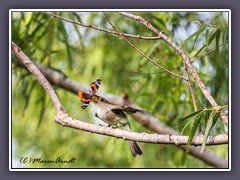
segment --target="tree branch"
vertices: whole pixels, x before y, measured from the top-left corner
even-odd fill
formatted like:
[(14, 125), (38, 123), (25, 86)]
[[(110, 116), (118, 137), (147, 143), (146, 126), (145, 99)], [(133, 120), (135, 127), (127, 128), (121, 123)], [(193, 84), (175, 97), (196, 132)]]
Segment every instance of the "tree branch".
[(57, 95), (56, 94), (51, 85), (44, 76), (32, 62), (22, 51), (13, 41), (12, 44), (12, 50), (13, 52), (17, 57), (27, 68), (30, 72), (31, 73), (37, 78), (40, 84), (41, 84), (44, 89), (48, 94), (50, 98), (53, 103), (55, 109), (58, 114), (65, 114), (66, 112), (64, 108), (60, 102)]
[[(206, 98), (210, 103), (217, 111), (221, 110), (220, 107), (213, 98), (210, 93), (207, 89), (205, 85), (197, 73), (196, 69), (194, 67), (191, 62), (190, 58), (186, 55), (182, 49), (180, 48), (171, 40), (162, 32), (158, 30), (150, 24), (150, 23), (140, 16), (134, 15), (130, 13), (122, 12), (118, 12), (118, 14), (125, 16), (132, 19), (136, 20), (142, 24), (153, 32), (160, 37), (168, 44), (177, 52), (181, 55), (183, 59), (192, 73), (192, 74), (198, 85), (201, 90)], [(222, 110), (220, 114), (220, 115), (222, 119), (226, 126), (228, 126), (228, 116)]]
[[(188, 69), (186, 65), (185, 61), (183, 61), (185, 71), (187, 78), (187, 80), (190, 92), (192, 99), (195, 112), (198, 111), (196, 100), (193, 88), (191, 82), (188, 72)], [(198, 136), (201, 132), (201, 128), (202, 127), (198, 126), (197, 133)]]
[[(106, 135), (114, 135), (116, 133), (124, 139), (128, 139), (133, 138), (134, 141), (136, 137), (130, 133), (129, 132), (117, 130), (109, 128), (103, 127), (81, 122), (70, 117), (68, 115), (57, 98), (55, 93), (50, 91), (54, 91), (50, 84), (48, 82), (46, 83), (46, 79), (38, 69), (24, 53), (12, 42), (12, 50), (17, 57), (28, 68), (30, 72), (34, 74), (39, 80), (44, 88), (49, 95), (54, 96), (50, 99), (54, 102), (54, 104), (57, 114), (55, 117), (55, 121), (60, 124), (71, 127), (91, 132), (97, 133), (101, 132)], [(175, 141), (177, 137), (182, 137), (187, 138), (184, 136), (173, 136), (178, 134), (178, 133), (162, 124), (158, 119), (146, 112), (142, 113), (134, 113), (132, 116), (142, 124), (155, 132), (162, 134), (172, 134), (170, 135), (153, 135), (154, 138), (156, 136), (160, 138), (167, 138), (170, 143), (169, 136), (172, 140), (171, 136), (174, 137), (172, 141), (175, 144), (179, 144), (179, 139), (177, 143)], [(71, 80), (65, 76), (48, 68), (43, 66), (37, 65), (47, 78), (53, 83), (76, 94), (80, 90), (87, 91), (87, 87), (81, 85)], [(194, 156), (200, 159), (206, 163), (212, 166), (219, 167), (228, 167), (228, 162), (210, 151), (206, 150), (201, 154), (199, 149), (201, 148), (192, 146), (190, 149), (189, 153)], [(129, 99), (123, 98), (113, 95), (101, 92), (98, 94), (103, 94), (109, 101), (113, 102), (117, 102), (123, 104), (127, 103), (133, 107), (139, 107), (133, 104)], [(209, 143), (214, 141), (218, 142), (220, 136), (208, 138)], [(176, 147), (178, 147), (184, 150), (186, 147), (185, 145), (181, 145)], [(195, 139), (196, 143), (200, 141), (201, 137), (199, 139)], [(228, 136), (224, 136), (225, 140), (225, 142)], [(141, 134), (145, 137), (146, 137), (146, 134)], [(141, 142), (141, 138), (137, 140)], [(182, 140), (180, 144), (184, 142)], [(47, 85), (45, 88), (45, 83)]]
[[(129, 45), (138, 51), (138, 53), (139, 53), (148, 60), (155, 65), (160, 68), (174, 76), (175, 76), (184, 80), (187, 81), (187, 79), (176, 74), (163, 67), (148, 57), (141, 51), (136, 47), (128, 40), (123, 36), (129, 37), (141, 39), (147, 40), (151, 40), (162, 39), (158, 37), (145, 37), (138, 35), (133, 35), (124, 33), (120, 33), (112, 24), (109, 20), (107, 17), (107, 19), (112, 27), (117, 31), (112, 31), (104, 29), (99, 27), (95, 27), (91, 25), (87, 25), (77, 22), (67, 19), (49, 12), (46, 12), (46, 14), (47, 14), (54, 17), (58, 18), (67, 22), (68, 22), (79, 25), (85, 27), (90, 28), (101, 31), (108, 33), (109, 33), (121, 36)], [(105, 13), (104, 15), (106, 16)]]
[[(62, 17), (50, 12), (46, 12), (46, 14), (59, 19), (63, 20), (63, 21), (72, 23), (78, 25), (88, 28), (89, 28), (100, 31), (116, 35), (118, 35), (118, 33), (114, 31), (109, 30), (101, 28), (102, 27), (96, 27), (92, 25), (88, 25), (78, 22), (65, 18)], [(161, 38), (157, 36), (155, 37), (147, 37), (138, 35), (134, 35), (125, 33), (122, 33), (122, 35), (128, 37), (137, 39), (150, 40), (157, 40)]]
[[(51, 85), (40, 71), (28, 57), (18, 48), (16, 44), (12, 43), (12, 48), (14, 53), (18, 58), (27, 68), (38, 80), (48, 94), (50, 98), (54, 105), (57, 114), (55, 118), (56, 122), (62, 125), (94, 133), (130, 140), (134, 140), (140, 142), (153, 143), (170, 144), (183, 145), (187, 144), (188, 136), (174, 135), (161, 135), (157, 134), (137, 133), (121, 130), (116, 130), (108, 127), (104, 127), (87, 123), (74, 119), (67, 114), (63, 107), (54, 90)], [(226, 144), (228, 141), (228, 135), (222, 134), (223, 135), (211, 136), (209, 137), (206, 144), (209, 145)], [(203, 142), (203, 137), (199, 136), (193, 140), (192, 145), (201, 145)], [(60, 113), (65, 113), (62, 117), (58, 115)]]
[(136, 47), (127, 39), (122, 35), (123, 34), (119, 32), (111, 22), (105, 13), (104, 14), (105, 16), (110, 25), (113, 27), (118, 34), (120, 36), (133, 48), (140, 54), (144, 57), (149, 61), (155, 65), (156, 66), (167, 72), (172, 75), (179, 78), (184, 80), (187, 81), (187, 79), (176, 74), (172, 72), (160, 65), (150, 58), (148, 57), (141, 51)]

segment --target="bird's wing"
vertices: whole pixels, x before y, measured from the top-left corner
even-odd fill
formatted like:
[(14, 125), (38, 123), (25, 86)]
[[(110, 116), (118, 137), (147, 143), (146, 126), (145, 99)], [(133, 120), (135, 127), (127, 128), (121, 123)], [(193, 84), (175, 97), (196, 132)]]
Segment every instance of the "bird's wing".
[(111, 111), (117, 115), (123, 117), (121, 118), (126, 118), (126, 116), (122, 109), (120, 108), (112, 108)]
[(123, 111), (129, 113), (143, 112), (142, 111), (142, 110), (134, 108), (127, 106), (118, 106), (114, 108), (111, 110), (118, 111)]

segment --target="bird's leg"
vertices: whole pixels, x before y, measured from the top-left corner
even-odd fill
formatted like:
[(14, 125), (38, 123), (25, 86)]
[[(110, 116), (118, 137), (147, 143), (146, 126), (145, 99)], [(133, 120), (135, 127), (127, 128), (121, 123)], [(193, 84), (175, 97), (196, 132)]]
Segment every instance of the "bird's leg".
[(118, 128), (118, 126), (112, 126), (109, 124), (108, 123), (108, 127), (110, 127), (114, 129)]
[(95, 117), (99, 118), (97, 114), (98, 113), (95, 113)]
[[(95, 113), (95, 117), (99, 118), (97, 114), (98, 113)], [(99, 123), (99, 126), (103, 126), (104, 125)]]

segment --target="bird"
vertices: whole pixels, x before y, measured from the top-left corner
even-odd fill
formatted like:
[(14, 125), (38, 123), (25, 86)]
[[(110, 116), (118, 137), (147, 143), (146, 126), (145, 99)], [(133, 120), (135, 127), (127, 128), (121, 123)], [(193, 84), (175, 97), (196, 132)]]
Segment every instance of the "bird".
[[(129, 121), (127, 116), (124, 112), (131, 114), (131, 113), (135, 113), (142, 110), (137, 109), (127, 106), (122, 106), (113, 104), (103, 97), (96, 95), (96, 93), (99, 87), (100, 87), (101, 81), (102, 80), (98, 79), (90, 84), (91, 88), (90, 94), (80, 91), (78, 92), (78, 96), (79, 96), (82, 102), (82, 106), (81, 106), (84, 110), (88, 106), (90, 102), (93, 102), (96, 108), (96, 112), (95, 116), (101, 120), (108, 124), (108, 126), (115, 128), (119, 128), (123, 130), (130, 131), (131, 131), (131, 129)], [(128, 140), (128, 143), (130, 147), (133, 157), (135, 157), (138, 155), (142, 155), (143, 153), (140, 147), (136, 141)]]

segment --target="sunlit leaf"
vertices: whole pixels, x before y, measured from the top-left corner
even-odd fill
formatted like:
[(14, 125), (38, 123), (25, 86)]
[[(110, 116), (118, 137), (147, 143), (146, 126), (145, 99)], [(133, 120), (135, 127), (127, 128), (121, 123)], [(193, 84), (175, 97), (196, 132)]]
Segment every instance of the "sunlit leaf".
[(204, 138), (201, 149), (201, 154), (203, 152), (205, 147), (208, 136), (213, 124), (213, 114), (211, 114), (209, 119), (208, 120), (205, 131), (204, 136)]
[(210, 113), (210, 111), (206, 111), (205, 121), (205, 125), (206, 125), (209, 119)]
[[(182, 44), (186, 44), (187, 42), (188, 41), (194, 37), (194, 36), (198, 37), (205, 28), (205, 26), (202, 27), (197, 31), (191, 35), (186, 39), (182, 42)], [(196, 38), (194, 42), (193, 44), (195, 44)]]
[(61, 33), (60, 37), (61, 37), (60, 39), (62, 40), (66, 47), (66, 50), (68, 57), (67, 61), (70, 69), (72, 69), (72, 64), (73, 60), (71, 50), (71, 45), (69, 43), (67, 30), (65, 28), (63, 22), (60, 21), (58, 24), (58, 27), (60, 27), (61, 31), (58, 32)]
[(206, 45), (203, 45), (196, 53), (193, 57), (195, 57), (200, 53), (206, 48)]
[(217, 63), (217, 59), (219, 52), (219, 44), (220, 34), (220, 30), (217, 30), (216, 33), (216, 39), (215, 52), (215, 57), (214, 58)]
[(28, 25), (32, 19), (33, 13), (34, 12), (29, 12), (28, 11), (27, 16), (25, 20), (25, 25), (28, 26)]
[(197, 130), (197, 128), (198, 128), (201, 121), (201, 119), (202, 113), (200, 113), (193, 122), (190, 132), (188, 138), (187, 146), (186, 147), (186, 151), (189, 152), (189, 149), (192, 142), (194, 136)]
[(215, 114), (213, 118), (212, 128), (211, 126), (212, 129), (213, 127), (216, 123), (219, 118), (220, 114), (220, 112), (219, 112)]
[(200, 113), (202, 113), (203, 109), (200, 110), (195, 112), (191, 114), (190, 114), (182, 119), (180, 120), (183, 121), (190, 118), (195, 116), (199, 114)]
[(39, 116), (37, 127), (36, 129), (38, 129), (40, 126), (42, 122), (44, 115), (45, 115), (46, 107), (45, 99), (46, 99), (44, 95), (43, 95), (41, 99), (41, 106)]
[(187, 123), (186, 123), (181, 132), (182, 135), (184, 131), (187, 126), (191, 123), (193, 119), (191, 120)]
[(210, 37), (208, 41), (207, 45), (208, 47), (216, 36), (217, 32), (217, 30), (211, 35), (210, 36)]

